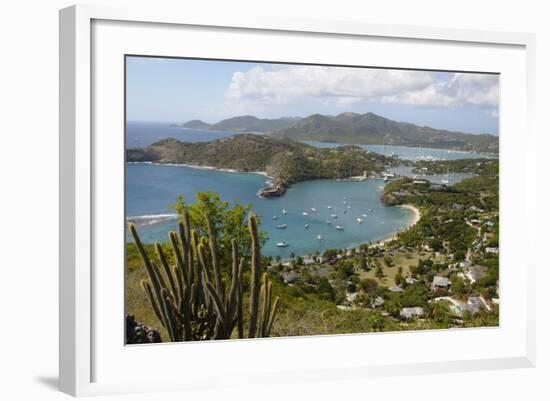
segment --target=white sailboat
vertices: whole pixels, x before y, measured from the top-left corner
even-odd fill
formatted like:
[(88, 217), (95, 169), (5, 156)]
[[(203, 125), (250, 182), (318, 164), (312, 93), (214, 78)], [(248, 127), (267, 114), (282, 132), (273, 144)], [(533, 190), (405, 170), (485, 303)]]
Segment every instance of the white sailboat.
[(280, 224), (282, 225), (277, 225), (276, 228), (279, 229), (285, 229), (287, 228), (287, 224)]
[(308, 216), (308, 213), (306, 212), (302, 212), (303, 217), (304, 216)]
[(341, 226), (337, 225), (335, 228), (335, 229), (341, 231), (345, 229)]
[(309, 224), (305, 224), (304, 228), (306, 229), (309, 228)]
[(312, 206), (311, 211), (315, 213), (316, 211), (317, 213), (317, 209), (313, 207)]
[(323, 239), (322, 235), (318, 234), (320, 235), (317, 235), (317, 239), (320, 241), (324, 240)]
[(277, 247), (287, 247), (290, 245), (284, 241), (281, 242), (279, 242), (275, 245), (277, 245)]
[(360, 218), (358, 218), (356, 219), (359, 224), (363, 223), (363, 220)]
[(287, 213), (286, 209), (283, 208), (282, 210), (282, 214), (286, 214)]

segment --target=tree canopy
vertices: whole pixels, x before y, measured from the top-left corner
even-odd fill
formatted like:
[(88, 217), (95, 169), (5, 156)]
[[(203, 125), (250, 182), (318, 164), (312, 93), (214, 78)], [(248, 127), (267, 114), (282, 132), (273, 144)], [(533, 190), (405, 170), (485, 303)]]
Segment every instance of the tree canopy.
[[(183, 196), (177, 197), (176, 201), (171, 207), (175, 210), (178, 215), (178, 219), (182, 219), (184, 208), (188, 211), (191, 226), (195, 228), (200, 236), (207, 236), (207, 230), (205, 213), (209, 214), (216, 233), (221, 258), (225, 260), (229, 259), (231, 255), (231, 240), (236, 239), (240, 256), (249, 256), (251, 239), (247, 225), (246, 220), (248, 214), (251, 210), (251, 205), (243, 205), (236, 203), (230, 203), (221, 199), (220, 195), (211, 191), (205, 192), (197, 192), (195, 198), (195, 203), (188, 203)], [(267, 238), (266, 232), (259, 231), (260, 242), (263, 244)]]

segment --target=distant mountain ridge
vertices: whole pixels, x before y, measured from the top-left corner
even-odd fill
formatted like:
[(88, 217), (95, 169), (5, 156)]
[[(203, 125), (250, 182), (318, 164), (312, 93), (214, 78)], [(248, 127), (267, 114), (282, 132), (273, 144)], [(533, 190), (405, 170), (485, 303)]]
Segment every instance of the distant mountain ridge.
[(204, 122), (200, 120), (191, 120), (182, 125), (181, 126), (181, 127), (186, 128), (200, 130), (206, 130), (210, 129), (210, 124)]
[(429, 147), (494, 153), (498, 153), (498, 137), (487, 134), (469, 134), (444, 130), (403, 122), (399, 122), (385, 118), (373, 113), (360, 114), (347, 112), (334, 116), (315, 114), (300, 120), (289, 127), (270, 133), (275, 136), (291, 138), (297, 140), (308, 140), (360, 144), (378, 144)]
[(192, 120), (178, 126), (185, 128), (196, 129), (201, 129), (217, 131), (250, 132), (255, 132), (266, 133), (286, 128), (290, 126), (301, 119), (293, 117), (285, 117), (274, 119), (262, 119), (249, 115), (244, 115), (225, 119), (214, 124), (209, 124), (200, 120)]
[(306, 140), (355, 144), (377, 144), (396, 145), (414, 147), (428, 147), (469, 151), (493, 153), (498, 153), (499, 137), (488, 134), (470, 134), (439, 129), (402, 122), (395, 121), (370, 112), (364, 114), (345, 112), (335, 116), (316, 114), (303, 118), (286, 117), (275, 119), (261, 119), (251, 115), (239, 116), (223, 120), (214, 124), (209, 124), (199, 120), (193, 120), (180, 125), (185, 128), (240, 132), (256, 132), (268, 134), (277, 137), (284, 137), (296, 140)]

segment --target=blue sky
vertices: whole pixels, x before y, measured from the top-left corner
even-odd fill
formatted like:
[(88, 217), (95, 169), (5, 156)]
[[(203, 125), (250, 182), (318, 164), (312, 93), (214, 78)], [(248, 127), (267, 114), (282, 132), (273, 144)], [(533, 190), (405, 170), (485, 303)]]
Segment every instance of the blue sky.
[(361, 113), (372, 112), (394, 120), (456, 131), (498, 134), (498, 109), (499, 81), (496, 75), (376, 69), (217, 61), (162, 58), (128, 57), (126, 65), (127, 89), (127, 119), (133, 121), (185, 122), (194, 118), (213, 123), (225, 118), (248, 114), (266, 118), (289, 116), (303, 117), (315, 113), (335, 115), (347, 111)]

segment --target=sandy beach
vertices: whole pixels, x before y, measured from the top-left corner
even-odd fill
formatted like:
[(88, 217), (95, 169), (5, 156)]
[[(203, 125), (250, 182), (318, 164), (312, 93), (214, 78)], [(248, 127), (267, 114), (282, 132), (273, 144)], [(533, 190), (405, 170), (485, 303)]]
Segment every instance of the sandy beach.
[(421, 216), (419, 209), (409, 204), (406, 204), (398, 206), (412, 211), (413, 213), (413, 217), (408, 227), (406, 228), (413, 226), (420, 220)]
[(413, 216), (408, 226), (404, 228), (398, 232), (389, 237), (374, 244), (376, 246), (384, 246), (385, 244), (397, 239), (397, 235), (401, 232), (406, 230), (413, 226), (420, 220), (421, 216), (419, 209), (409, 204), (406, 204), (397, 206), (403, 208), (411, 210), (413, 212)]
[(258, 171), (242, 171), (235, 169), (223, 168), (219, 168), (211, 166), (200, 165), (171, 163), (166, 163), (146, 161), (142, 161), (138, 162), (126, 162), (129, 164), (145, 164), (163, 166), (185, 167), (197, 169), (210, 170), (224, 172), (234, 173), (253, 174), (261, 175), (271, 179), (273, 178), (266, 173), (268, 172)]

